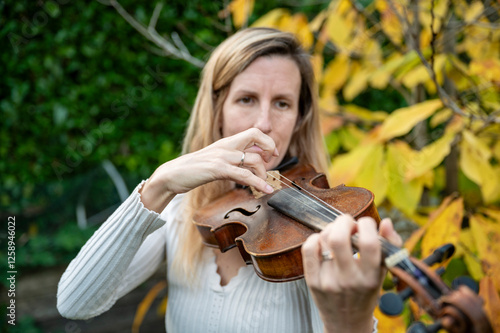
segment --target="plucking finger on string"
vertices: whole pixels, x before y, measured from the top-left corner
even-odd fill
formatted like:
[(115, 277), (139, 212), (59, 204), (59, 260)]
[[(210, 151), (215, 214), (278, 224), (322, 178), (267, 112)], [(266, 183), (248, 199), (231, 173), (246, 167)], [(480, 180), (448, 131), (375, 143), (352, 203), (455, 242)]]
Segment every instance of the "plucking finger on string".
[(304, 276), (309, 286), (313, 287), (320, 285), (320, 267), (322, 263), (321, 253), (322, 251), (319, 241), (319, 233), (312, 233), (303, 244), (301, 250), (303, 260), (304, 270)]
[(324, 230), (320, 232), (320, 240), (323, 249), (328, 249), (333, 251), (335, 257), (335, 261), (339, 266), (348, 271), (352, 268), (353, 262), (353, 254), (351, 242), (351, 235), (355, 230), (355, 226), (353, 217), (347, 214), (338, 217), (334, 222), (327, 225)]
[(381, 244), (378, 235), (376, 221), (369, 217), (363, 217), (358, 219), (357, 230), (357, 242), (356, 246), (359, 252), (359, 265), (367, 279), (373, 279), (373, 281), (378, 281), (382, 272), (381, 265)]
[(379, 232), (380, 236), (381, 236), (389, 241), (389, 242), (397, 247), (402, 247), (403, 243), (401, 236), (395, 231), (392, 221), (390, 218), (385, 218), (383, 219), (382, 219), (379, 225)]

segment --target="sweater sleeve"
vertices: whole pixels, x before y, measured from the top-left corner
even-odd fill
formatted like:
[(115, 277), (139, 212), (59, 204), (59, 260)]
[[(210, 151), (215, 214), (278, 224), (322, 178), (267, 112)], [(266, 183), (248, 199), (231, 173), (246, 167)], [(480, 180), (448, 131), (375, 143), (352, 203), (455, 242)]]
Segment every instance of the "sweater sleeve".
[(140, 199), (139, 190), (145, 182), (141, 182), (132, 193), (94, 234), (82, 248), (77, 256), (69, 265), (59, 281), (57, 296), (57, 307), (62, 316), (71, 319), (87, 319), (98, 315), (106, 311), (122, 296), (144, 281), (156, 271), (165, 254), (165, 235), (162, 227), (165, 223), (160, 215), (145, 208)]

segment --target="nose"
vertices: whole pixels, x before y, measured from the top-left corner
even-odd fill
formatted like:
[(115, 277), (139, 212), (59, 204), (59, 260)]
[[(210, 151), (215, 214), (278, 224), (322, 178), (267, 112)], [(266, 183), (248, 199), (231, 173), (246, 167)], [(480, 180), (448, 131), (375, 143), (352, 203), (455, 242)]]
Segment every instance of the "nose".
[(254, 125), (255, 128), (257, 128), (266, 134), (270, 133), (272, 129), (271, 112), (271, 105), (268, 103), (263, 103), (259, 111), (259, 113)]

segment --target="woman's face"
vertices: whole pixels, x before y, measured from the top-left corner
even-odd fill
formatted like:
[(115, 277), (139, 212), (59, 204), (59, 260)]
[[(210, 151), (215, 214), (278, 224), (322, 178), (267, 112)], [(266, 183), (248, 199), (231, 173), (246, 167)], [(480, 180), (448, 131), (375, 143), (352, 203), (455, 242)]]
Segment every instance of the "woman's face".
[(268, 170), (276, 167), (287, 152), (299, 114), (299, 102), (301, 79), (299, 68), (291, 58), (284, 56), (264, 56), (256, 59), (242, 72), (236, 76), (230, 86), (228, 94), (223, 104), (222, 117), (222, 136), (228, 137), (253, 127), (259, 129), (274, 140), (279, 153), (279, 157), (275, 157), (265, 164)]

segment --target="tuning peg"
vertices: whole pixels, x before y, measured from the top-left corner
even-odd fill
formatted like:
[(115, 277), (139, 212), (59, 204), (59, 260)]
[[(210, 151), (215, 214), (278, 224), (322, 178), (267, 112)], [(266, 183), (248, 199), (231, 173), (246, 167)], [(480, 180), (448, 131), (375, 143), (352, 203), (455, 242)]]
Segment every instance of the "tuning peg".
[(410, 326), (407, 331), (407, 333), (437, 333), (442, 327), (441, 323), (438, 322), (427, 326), (425, 325), (421, 322), (416, 322)]
[(410, 297), (413, 293), (412, 288), (407, 287), (397, 294), (392, 292), (389, 292), (382, 295), (379, 302), (379, 307), (381, 311), (385, 314), (389, 316), (396, 316), (401, 314), (403, 310), (404, 305), (404, 301)]
[(379, 307), (381, 311), (385, 314), (389, 316), (396, 316), (401, 314), (403, 310), (403, 301), (401, 297), (397, 294), (392, 292), (389, 292), (382, 295), (379, 302)]
[(455, 278), (452, 282), (452, 287), (455, 291), (459, 286), (464, 285), (466, 286), (477, 294), (479, 293), (479, 288), (478, 283), (471, 278), (466, 276), (462, 276)]
[(426, 265), (431, 266), (436, 263), (440, 263), (449, 258), (453, 255), (455, 250), (455, 246), (454, 245), (449, 243), (442, 246), (436, 249), (431, 255), (424, 259), (423, 260), (423, 261)]

